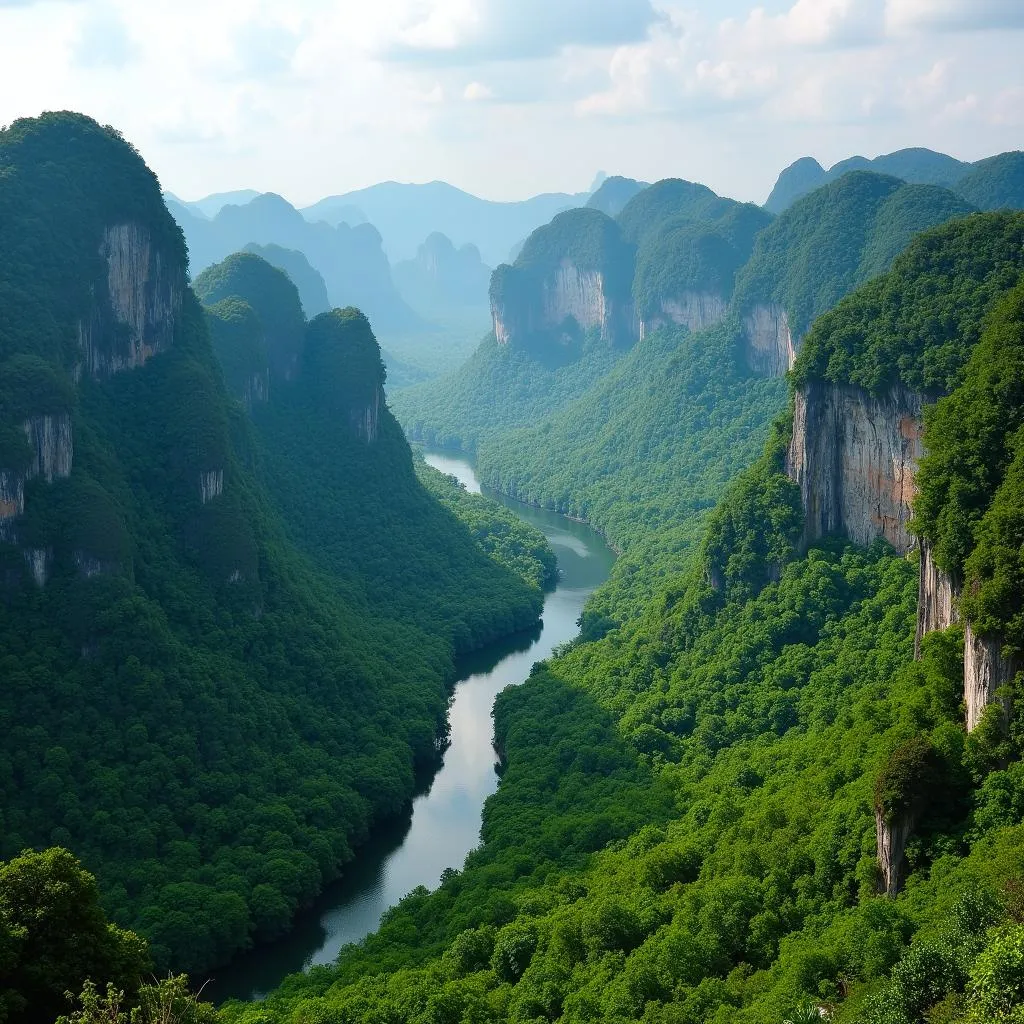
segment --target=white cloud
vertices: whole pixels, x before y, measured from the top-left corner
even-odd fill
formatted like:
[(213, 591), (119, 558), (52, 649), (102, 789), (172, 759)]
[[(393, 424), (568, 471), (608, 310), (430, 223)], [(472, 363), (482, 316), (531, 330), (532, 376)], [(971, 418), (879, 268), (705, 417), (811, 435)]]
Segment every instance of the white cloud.
[[(140, 148), (169, 189), (186, 197), (243, 186), (275, 191), (299, 203), (381, 180), (448, 180), (483, 194), (509, 198), (537, 191), (583, 189), (598, 167), (647, 179), (680, 173), (742, 198), (764, 199), (779, 169), (805, 153), (830, 163), (860, 151), (868, 156), (909, 145), (930, 145), (969, 159), (1018, 146), (1021, 121), (1020, 35), (1009, 30), (1024, 0), (785, 0), (613, 0), (294, 0), (288, 5), (261, 0), (0, 0), (0, 124), (45, 109), (77, 108), (118, 127)], [(999, 24), (999, 32), (938, 31)]]

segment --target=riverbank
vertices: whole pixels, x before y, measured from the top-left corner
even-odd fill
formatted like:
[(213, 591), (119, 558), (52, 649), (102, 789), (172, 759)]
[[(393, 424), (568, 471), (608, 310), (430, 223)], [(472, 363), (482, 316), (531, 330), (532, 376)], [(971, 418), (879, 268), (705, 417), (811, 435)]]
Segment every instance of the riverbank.
[[(208, 992), (217, 1002), (228, 998), (259, 999), (290, 974), (333, 961), (344, 944), (358, 941), (377, 929), (384, 913), (415, 887), (435, 888), (445, 869), (461, 867), (467, 853), (477, 845), (484, 801), (497, 789), (496, 754), (492, 744), (491, 708), (500, 690), (524, 682), (534, 664), (577, 635), (577, 621), (590, 594), (608, 577), (615, 556), (594, 530), (559, 514), (494, 496), (523, 519), (542, 530), (558, 556), (559, 576), (555, 589), (546, 595), (540, 629), (517, 635), (460, 658), (460, 670), (449, 712), (449, 742), (439, 770), (424, 782), (405, 818), (381, 827), (361, 849), (341, 880), (329, 887), (309, 910), (302, 913), (286, 936), (243, 955), (215, 974)], [(424, 455), (430, 465), (459, 479), (475, 494), (481, 490), (469, 457), (426, 449)]]

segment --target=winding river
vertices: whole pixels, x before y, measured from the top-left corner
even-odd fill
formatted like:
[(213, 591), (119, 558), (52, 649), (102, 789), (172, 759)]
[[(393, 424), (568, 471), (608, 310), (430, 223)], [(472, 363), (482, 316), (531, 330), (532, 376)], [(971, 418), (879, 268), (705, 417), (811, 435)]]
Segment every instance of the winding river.
[[(326, 889), (314, 906), (299, 915), (287, 936), (240, 956), (210, 979), (204, 995), (218, 1002), (229, 998), (260, 999), (291, 973), (334, 961), (344, 944), (356, 942), (377, 929), (384, 912), (417, 886), (436, 887), (445, 868), (461, 866), (468, 852), (478, 844), (483, 803), (497, 788), (490, 712), (496, 696), (506, 685), (524, 682), (533, 664), (576, 635), (578, 617), (590, 593), (607, 578), (615, 557), (601, 538), (587, 525), (486, 492), (544, 532), (558, 558), (560, 578), (556, 588), (546, 597), (541, 624), (535, 629), (462, 659), (450, 711), (450, 743), (438, 772), (424, 782), (405, 817), (378, 827), (341, 880)], [(482, 491), (469, 456), (424, 448), (427, 463), (458, 478), (472, 493)]]

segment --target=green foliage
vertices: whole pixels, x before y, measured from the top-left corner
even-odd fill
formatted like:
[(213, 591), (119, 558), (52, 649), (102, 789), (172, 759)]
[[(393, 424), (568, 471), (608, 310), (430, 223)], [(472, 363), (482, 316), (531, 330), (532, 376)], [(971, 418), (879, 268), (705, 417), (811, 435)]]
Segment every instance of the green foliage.
[(751, 259), (736, 278), (736, 306), (741, 313), (760, 303), (777, 303), (787, 311), (794, 337), (805, 334), (815, 319), (828, 311), (857, 286), (884, 271), (915, 234), (971, 211), (959, 198), (937, 186), (907, 185), (894, 178), (865, 171), (854, 171), (800, 199), (758, 236)]
[(816, 317), (831, 308), (858, 283), (857, 272), (873, 224), (884, 202), (904, 185), (896, 179), (868, 172), (854, 172), (800, 199), (759, 235), (751, 259), (737, 278), (736, 305), (742, 313), (760, 303), (777, 303), (787, 311), (794, 336), (803, 335)]
[(735, 201), (721, 198), (705, 185), (669, 177), (642, 190), (626, 204), (617, 218), (625, 238), (640, 247), (651, 234), (658, 231), (667, 220), (674, 218), (694, 221), (711, 219), (733, 206)]
[[(287, 377), (293, 372), (303, 345), (305, 326), (305, 319), (298, 291), (286, 273), (253, 253), (239, 252), (206, 269), (194, 282), (195, 293), (206, 306), (214, 306), (224, 299), (233, 298), (247, 303), (255, 313), (263, 329), (262, 343), (266, 348), (274, 373)], [(230, 385), (233, 378), (230, 373), (226, 375)], [(233, 360), (227, 369), (234, 370)]]
[(31, 355), (67, 372), (80, 360), (79, 329), (88, 325), (94, 310), (94, 295), (106, 294), (107, 265), (101, 251), (105, 230), (112, 225), (139, 223), (148, 226), (152, 252), (160, 254), (169, 273), (185, 266), (186, 254), (182, 233), (165, 209), (157, 180), (134, 149), (116, 131), (80, 114), (59, 112), (18, 120), (0, 131), (0, 313), (0, 363), (15, 355)]
[[(1012, 599), (1006, 590), (1013, 587), (1014, 559), (1012, 550), (1017, 513), (1015, 508), (1020, 490), (1020, 468), (1011, 468), (1018, 446), (1016, 435), (1024, 423), (1024, 285), (1018, 285), (999, 303), (960, 377), (964, 383), (926, 412), (926, 451), (917, 478), (919, 492), (915, 502), (915, 528), (932, 546), (936, 563), (961, 580), (983, 518), (1001, 486), (1005, 488), (983, 527), (983, 540), (972, 567), (972, 582), (964, 597), (972, 612), (986, 619), (985, 630), (1012, 618)], [(1017, 219), (1017, 232), (1024, 230), (1024, 220)]]
[(465, 364), (444, 378), (424, 383), (395, 394), (390, 401), (394, 412), (412, 438), (440, 447), (474, 451), (483, 438), (511, 428), (530, 426), (584, 393), (589, 386), (606, 374), (621, 355), (595, 339), (584, 339), (581, 357), (558, 366), (512, 345), (499, 345), (492, 333), (486, 337)]
[(530, 585), (546, 591), (556, 583), (558, 576), (557, 560), (542, 532), (526, 523), (512, 511), (481, 495), (468, 493), (455, 477), (446, 476), (417, 458), (416, 471), (418, 479), (430, 494), (465, 524), (477, 545), (492, 559), (510, 569)]
[(957, 386), (995, 300), (1016, 284), (1024, 267), (1024, 214), (986, 214), (967, 217), (919, 236), (895, 262), (891, 271), (858, 291), (819, 319), (803, 344), (792, 376), (797, 387), (810, 378), (857, 385), (877, 394), (897, 381), (917, 391), (948, 392)]
[(930, 184), (908, 184), (889, 195), (880, 206), (864, 246), (856, 276), (858, 281), (866, 281), (887, 271), (896, 259), (907, 247), (916, 235), (927, 229), (976, 212), (976, 208), (949, 190)]
[(215, 1024), (217, 1017), (214, 1006), (202, 1002), (189, 990), (187, 978), (182, 974), (141, 986), (131, 1006), (125, 999), (125, 993), (118, 990), (113, 983), (108, 983), (105, 995), (101, 995), (93, 982), (87, 981), (79, 998), (82, 1008), (69, 1015), (58, 1018), (57, 1024)]
[(252, 306), (243, 299), (229, 297), (207, 306), (205, 312), (214, 353), (220, 365), (226, 386), (235, 397), (252, 399), (253, 380), (268, 371), (268, 358), (265, 345), (263, 325)]
[(875, 781), (874, 792), (874, 809), (888, 822), (918, 814), (924, 806), (940, 780), (936, 752), (931, 742), (926, 737), (915, 737), (900, 744), (888, 756)]
[(693, 336), (683, 328), (666, 328), (648, 335), (582, 397), (534, 427), (490, 438), (479, 446), (478, 467), (483, 482), (511, 496), (589, 520), (624, 554), (615, 565), (612, 583), (587, 611), (585, 619), (617, 618), (627, 610), (618, 600), (632, 593), (632, 601), (647, 600), (660, 579), (679, 569), (700, 539), (704, 519), (731, 479), (755, 460), (764, 443), (770, 421), (784, 404), (785, 382), (752, 377), (740, 353), (738, 325), (731, 321)]
[[(258, 257), (243, 254), (212, 270), (203, 283), (216, 308), (208, 319), (188, 286), (182, 238), (163, 207), (156, 179), (117, 134), (77, 115), (47, 115), (0, 132), (0, 442), (8, 471), (29, 464), (21, 419), (55, 411), (71, 415), (74, 466), (68, 478), (26, 482), (26, 513), (15, 522), (17, 542), (0, 544), (0, 858), (56, 844), (70, 848), (99, 880), (105, 912), (147, 938), (157, 967), (203, 971), (287, 927), (294, 914), (342, 871), (374, 822), (400, 812), (415, 789), (417, 768), (435, 761), (456, 654), (534, 623), (542, 604), (540, 592), (481, 551), (465, 526), (418, 485), (408, 447), (384, 406), (380, 354), (365, 318), (351, 309), (324, 316), (308, 328), (309, 380), (302, 380), (307, 331), (293, 284)], [(147, 238), (160, 281), (182, 284), (181, 314), (146, 325), (168, 341), (135, 369), (95, 376), (81, 364), (80, 323), (96, 352), (108, 353), (124, 340), (107, 292), (104, 230), (127, 223)], [(18, 914), (0, 914), (0, 967), (24, 985), (53, 985), (57, 1003), (39, 1002), (52, 1019), (89, 978), (102, 993), (109, 979), (132, 996), (136, 982), (103, 967), (108, 945), (128, 942), (84, 914), (59, 923), (74, 972), (39, 980), (54, 964), (31, 946)], [(281, 377), (258, 425), (227, 394), (211, 342), (209, 322), (219, 331), (218, 351), (253, 369), (264, 336)], [(52, 551), (48, 583), (38, 588), (25, 569), (24, 547)]]
[[(30, 1024), (49, 1024), (66, 1005), (65, 994), (68, 990), (78, 991), (88, 979), (98, 979), (134, 993), (149, 962), (145, 945), (139, 937), (106, 922), (95, 880), (67, 850), (54, 848), (38, 854), (28, 851), (0, 866), (0, 936), (7, 935), (7, 955), (0, 955), (0, 1020)], [(5, 945), (0, 939), (0, 954)]]
[(980, 210), (1024, 209), (1024, 152), (1015, 151), (1005, 153), (977, 162), (970, 171), (955, 184), (956, 191)]

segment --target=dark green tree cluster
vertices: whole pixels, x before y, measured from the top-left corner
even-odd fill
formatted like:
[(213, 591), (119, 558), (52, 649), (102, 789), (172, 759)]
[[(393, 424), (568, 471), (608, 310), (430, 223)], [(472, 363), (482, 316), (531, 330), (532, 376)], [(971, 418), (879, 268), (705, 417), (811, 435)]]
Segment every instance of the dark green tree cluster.
[[(327, 1020), (408, 1022), (643, 1021), (649, 1024), (752, 1024), (830, 1018), (842, 1024), (969, 1024), (1020, 1019), (1024, 1004), (1024, 943), (1022, 933), (1024, 774), (1018, 722), (996, 756), (962, 725), (962, 632), (957, 628), (925, 637), (921, 660), (914, 661), (918, 568), (880, 541), (866, 551), (833, 538), (800, 552), (801, 506), (783, 466), (791, 426), (785, 417), (770, 431), (763, 457), (726, 488), (692, 557), (682, 565), (652, 543), (639, 592), (610, 588), (595, 606), (611, 613), (606, 624), (536, 668), (524, 685), (501, 695), (495, 709), (495, 733), (503, 764), (502, 784), (485, 809), (482, 847), (434, 893), (414, 892), (387, 917), (379, 934), (343, 952), (336, 966), (292, 979), (260, 1007), (228, 1006), (221, 1013), (227, 1022)], [(992, 405), (963, 424), (963, 437), (998, 420), (1002, 481), (1016, 480), (1021, 293), (1009, 291), (980, 343), (970, 325), (991, 308), (996, 290), (987, 272), (962, 276), (963, 320), (923, 336), (924, 360), (957, 338), (965, 404), (948, 408)], [(982, 217), (920, 243), (955, 256), (969, 237), (979, 247), (974, 265), (1002, 266), (1005, 221)], [(886, 822), (912, 821), (902, 868), (907, 884), (896, 897), (880, 895), (875, 812)], [(913, 323), (942, 292), (928, 263), (910, 255), (891, 301)], [(702, 441), (707, 473), (727, 459), (731, 448), (706, 429), (719, 404), (710, 401), (676, 437)], [(939, 516), (970, 492), (986, 434), (971, 447), (949, 448), (948, 473), (959, 455), (964, 471), (949, 483)], [(1019, 552), (1019, 498), (1008, 492), (998, 505), (998, 551)], [(655, 481), (661, 453), (637, 445), (623, 459)], [(685, 407), (699, 406), (709, 380), (696, 374)], [(605, 478), (609, 491), (626, 490), (613, 463)], [(926, 427), (926, 445), (941, 425), (942, 401)], [(1007, 565), (995, 577), (1012, 585), (1017, 569)], [(699, 337), (681, 358), (695, 361)], [(641, 483), (625, 500), (650, 494)]]
[(945, 393), (957, 386), (995, 300), (1015, 284), (1024, 269), (1024, 214), (1000, 213), (967, 217), (920, 235), (895, 262), (890, 273), (869, 283), (818, 320), (799, 353), (793, 376), (796, 386), (813, 379), (856, 385), (877, 394), (897, 382), (920, 392)]
[[(71, 416), (72, 472), (49, 483), (41, 473), (25, 483), (25, 508), (0, 546), (0, 858), (53, 845), (69, 848), (97, 876), (108, 916), (148, 938), (156, 967), (201, 971), (286, 928), (295, 912), (341, 872), (375, 821), (403, 810), (421, 767), (435, 762), (457, 652), (535, 622), (541, 592), (482, 553), (466, 526), (418, 485), (407, 444), (383, 404), (380, 354), (364, 317), (352, 310), (307, 329), (294, 288), (282, 273), (250, 254), (209, 276), (217, 350), (247, 371), (257, 365), (263, 343), (272, 367), (280, 354), (281, 402), (265, 406), (273, 445), (228, 395), (216, 360), (208, 318), (188, 287), (182, 235), (163, 206), (157, 180), (119, 135), (77, 115), (47, 115), (0, 132), (0, 449), (5, 473), (23, 469), (33, 454), (20, 425), (23, 417)], [(169, 339), (136, 368), (92, 374), (83, 345), (116, 357), (129, 335), (108, 292), (104, 233), (120, 224), (148, 240), (161, 265), (136, 266), (147, 246), (116, 254), (134, 283), (179, 282), (181, 304), (145, 328)], [(380, 398), (378, 442), (371, 446), (337, 405)], [(90, 970), (96, 1012), (119, 977)], [(300, 382), (308, 330), (314, 334), (314, 387)], [(39, 587), (26, 569), (25, 551), (39, 553), (50, 578)], [(70, 927), (68, 941), (100, 948)], [(81, 992), (85, 974), (66, 983)]]

